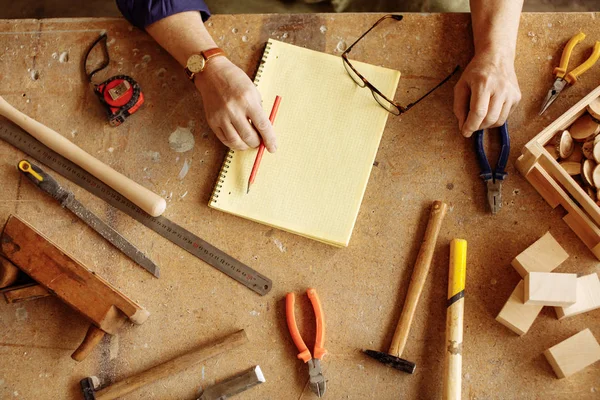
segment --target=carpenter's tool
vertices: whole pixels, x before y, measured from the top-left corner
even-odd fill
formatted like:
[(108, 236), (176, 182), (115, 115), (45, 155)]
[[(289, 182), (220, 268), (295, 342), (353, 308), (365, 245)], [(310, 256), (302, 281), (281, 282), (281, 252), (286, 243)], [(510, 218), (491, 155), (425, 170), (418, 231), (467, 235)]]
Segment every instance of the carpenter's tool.
[(207, 388), (197, 400), (226, 400), (238, 394), (255, 386), (265, 382), (265, 379), (260, 367), (258, 365), (243, 373), (235, 376), (234, 376)]
[(19, 126), (29, 134), (51, 149), (84, 169), (134, 203), (140, 208), (152, 216), (160, 216), (166, 208), (166, 200), (132, 180), (121, 174), (89, 154), (55, 131), (22, 113), (13, 107), (0, 96), (0, 114)]
[(450, 246), (450, 253), (449, 272), (446, 329), (444, 380), (443, 400), (461, 400), (461, 381), (463, 338), (464, 300), (464, 296), (466, 273), (466, 262), (467, 244), (466, 240), (460, 239), (452, 239)]
[(586, 61), (567, 74), (567, 69), (573, 48), (587, 36), (583, 33), (579, 32), (568, 41), (564, 49), (561, 57), (559, 66), (554, 69), (553, 73), (556, 78), (551, 88), (546, 95), (544, 102), (538, 115), (542, 115), (546, 110), (556, 99), (561, 92), (566, 86), (568, 84), (572, 85), (577, 81), (578, 77), (592, 67), (597, 61), (600, 56), (600, 42), (596, 41), (594, 45), (592, 53)]
[[(83, 65), (84, 72), (90, 83), (94, 86), (94, 91), (101, 103), (107, 110), (109, 122), (112, 126), (117, 126), (124, 122), (124, 120), (138, 110), (144, 102), (144, 96), (138, 83), (132, 77), (125, 75), (120, 75), (114, 76), (101, 83), (97, 84), (93, 83), (93, 76), (107, 67), (110, 62), (110, 58), (107, 45), (107, 34), (103, 33), (95, 40), (88, 50), (84, 58)], [(88, 73), (87, 64), (88, 58), (91, 52), (98, 43), (102, 43), (104, 58), (100, 66)]]
[(21, 160), (18, 165), (18, 169), (32, 182), (38, 187), (50, 195), (59, 202), (62, 207), (67, 208), (119, 250), (156, 277), (159, 277), (159, 267), (143, 253), (112, 228), (90, 211), (83, 206), (75, 197), (73, 193), (61, 186), (55, 179), (40, 168), (26, 160)]
[(142, 324), (148, 319), (149, 312), (125, 296), (112, 286), (69, 255), (29, 225), (15, 216), (10, 216), (0, 238), (0, 250), (4, 256), (22, 271), (65, 303), (83, 315), (92, 323), (81, 345), (71, 356), (76, 361), (82, 361), (99, 342), (105, 333), (114, 334), (128, 319), (137, 324)]
[(164, 217), (152, 217), (104, 183), (70, 161), (59, 155), (15, 125), (0, 119), (0, 138), (80, 186), (141, 223), (190, 253), (205, 262), (252, 290), (261, 295), (267, 294), (272, 289), (272, 281), (248, 266), (230, 256), (187, 230)]
[(0, 257), (0, 289), (7, 287), (13, 284), (18, 278), (19, 273), (19, 269), (15, 266), (8, 260), (1, 256)]
[(502, 198), (501, 193), (502, 183), (508, 174), (505, 171), (510, 151), (510, 138), (506, 123), (498, 128), (500, 137), (501, 146), (499, 155), (495, 170), (493, 172), (485, 152), (483, 142), (484, 130), (476, 131), (474, 135), (475, 150), (479, 165), (481, 170), (480, 175), (486, 185), (488, 201), (492, 214), (496, 214), (502, 207)]
[(415, 372), (416, 365), (412, 362), (401, 358), (405, 346), (407, 341), (415, 311), (430, 267), (438, 235), (447, 210), (447, 205), (440, 201), (435, 201), (432, 206), (426, 231), (417, 258), (413, 272), (400, 318), (397, 325), (388, 353), (371, 350), (363, 350), (366, 354), (384, 364), (394, 368), (411, 374)]
[(85, 378), (80, 381), (80, 385), (83, 393), (84, 400), (111, 400), (119, 398), (141, 387), (171, 375), (178, 373), (194, 366), (204, 361), (219, 355), (247, 343), (248, 339), (244, 330), (240, 330), (212, 344), (198, 347), (185, 354), (181, 355), (166, 362), (153, 367), (138, 374), (99, 390), (100, 382), (98, 378), (94, 376)]
[(307, 290), (307, 294), (311, 302), (314, 312), (316, 321), (316, 335), (314, 348), (312, 356), (300, 334), (296, 323), (294, 311), (295, 299), (294, 293), (288, 293), (286, 296), (286, 316), (288, 328), (294, 343), (300, 352), (296, 357), (308, 364), (309, 384), (311, 389), (318, 397), (322, 397), (325, 393), (326, 389), (326, 381), (322, 373), (321, 361), (323, 357), (327, 352), (324, 347), (325, 337), (325, 322), (321, 304), (315, 288), (311, 288)]

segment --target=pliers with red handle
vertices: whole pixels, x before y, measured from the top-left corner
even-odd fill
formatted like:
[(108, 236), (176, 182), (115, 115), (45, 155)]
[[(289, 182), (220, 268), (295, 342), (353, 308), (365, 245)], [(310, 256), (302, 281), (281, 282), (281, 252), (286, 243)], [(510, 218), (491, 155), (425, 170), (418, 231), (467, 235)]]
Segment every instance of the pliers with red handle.
[(321, 305), (316, 289), (311, 288), (307, 290), (307, 294), (312, 304), (316, 320), (316, 336), (314, 350), (312, 356), (298, 330), (294, 314), (295, 296), (293, 292), (286, 295), (286, 310), (287, 324), (292, 338), (296, 346), (300, 352), (297, 357), (307, 363), (308, 363), (309, 383), (311, 389), (318, 397), (322, 397), (326, 390), (326, 381), (322, 373), (321, 362), (322, 358), (327, 352), (324, 347), (325, 335), (325, 325), (323, 313)]

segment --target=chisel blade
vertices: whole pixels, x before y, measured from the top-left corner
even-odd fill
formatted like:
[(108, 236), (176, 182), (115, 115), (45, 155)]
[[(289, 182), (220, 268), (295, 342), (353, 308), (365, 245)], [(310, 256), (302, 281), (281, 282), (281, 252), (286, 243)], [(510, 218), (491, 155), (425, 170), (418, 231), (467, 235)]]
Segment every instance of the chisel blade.
[(243, 373), (227, 379), (206, 389), (198, 400), (224, 400), (251, 388), (266, 381), (259, 365), (256, 366)]

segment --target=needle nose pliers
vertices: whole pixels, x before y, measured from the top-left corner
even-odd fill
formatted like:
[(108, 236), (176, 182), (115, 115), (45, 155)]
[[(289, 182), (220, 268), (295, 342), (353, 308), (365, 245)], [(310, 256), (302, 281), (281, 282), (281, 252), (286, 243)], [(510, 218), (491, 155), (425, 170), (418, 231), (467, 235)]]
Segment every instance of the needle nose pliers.
[(600, 56), (600, 42), (596, 41), (591, 55), (586, 61), (567, 74), (567, 69), (573, 48), (587, 36), (583, 33), (579, 32), (568, 41), (562, 53), (559, 66), (555, 68), (553, 72), (556, 78), (552, 87), (547, 94), (539, 114), (542, 115), (546, 110), (556, 99), (567, 84), (574, 84), (577, 80), (578, 77), (589, 69), (596, 63)]
[(476, 131), (474, 135), (475, 143), (475, 150), (480, 168), (480, 176), (486, 184), (487, 190), (487, 198), (492, 214), (496, 214), (500, 209), (502, 205), (501, 189), (502, 183), (507, 175), (505, 171), (510, 151), (510, 140), (506, 122), (499, 129), (500, 142), (501, 144), (500, 152), (495, 170), (492, 170), (484, 149), (483, 141), (484, 131), (480, 130)]
[(321, 362), (322, 358), (327, 352), (324, 347), (325, 335), (325, 326), (323, 312), (319, 298), (315, 289), (311, 288), (307, 290), (307, 294), (311, 302), (314, 312), (316, 320), (316, 336), (314, 350), (312, 356), (298, 330), (294, 314), (295, 296), (293, 292), (286, 295), (286, 316), (288, 328), (294, 342), (300, 353), (296, 356), (308, 364), (309, 384), (311, 389), (318, 397), (322, 397), (326, 390), (326, 381), (322, 373)]

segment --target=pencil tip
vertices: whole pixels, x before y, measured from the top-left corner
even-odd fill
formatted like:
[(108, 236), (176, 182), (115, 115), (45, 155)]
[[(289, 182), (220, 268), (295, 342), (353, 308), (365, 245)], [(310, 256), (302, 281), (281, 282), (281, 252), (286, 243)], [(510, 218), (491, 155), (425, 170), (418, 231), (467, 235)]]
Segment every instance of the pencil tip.
[(247, 190), (247, 194), (249, 194), (250, 185), (248, 185)]

